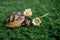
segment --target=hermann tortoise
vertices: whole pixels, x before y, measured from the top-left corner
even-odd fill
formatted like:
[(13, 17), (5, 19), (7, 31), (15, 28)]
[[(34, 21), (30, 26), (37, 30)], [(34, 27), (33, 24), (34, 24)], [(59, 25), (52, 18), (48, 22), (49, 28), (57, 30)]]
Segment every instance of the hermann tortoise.
[(24, 25), (28, 25), (29, 27), (30, 23), (30, 17), (29, 16), (25, 16), (23, 13), (19, 12), (13, 12), (12, 15), (10, 15), (7, 19), (7, 21), (5, 25), (7, 27), (18, 27)]

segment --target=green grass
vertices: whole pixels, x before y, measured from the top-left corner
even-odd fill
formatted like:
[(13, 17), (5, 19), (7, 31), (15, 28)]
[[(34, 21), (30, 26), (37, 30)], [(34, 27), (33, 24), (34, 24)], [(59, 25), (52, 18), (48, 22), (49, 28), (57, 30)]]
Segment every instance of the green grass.
[[(60, 40), (60, 1), (58, 0), (0, 0), (0, 40)], [(23, 12), (25, 8), (31, 8), (33, 13), (32, 18), (39, 17), (47, 13), (49, 14), (49, 15), (41, 19), (42, 22), (40, 26), (35, 26), (31, 25), (30, 27), (26, 26), (23, 27), (23, 26), (16, 28), (8, 28), (4, 27), (4, 23), (9, 15), (13, 12)]]

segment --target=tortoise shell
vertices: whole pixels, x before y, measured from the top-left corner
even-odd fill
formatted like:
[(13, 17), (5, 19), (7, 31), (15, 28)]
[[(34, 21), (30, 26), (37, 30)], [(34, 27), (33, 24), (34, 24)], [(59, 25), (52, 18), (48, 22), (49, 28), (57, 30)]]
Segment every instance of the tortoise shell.
[(12, 15), (10, 15), (7, 19), (7, 21), (5, 26), (8, 27), (18, 27), (24, 25), (28, 25), (29, 27), (30, 23), (30, 17), (23, 15), (23, 13), (19, 12), (13, 12)]

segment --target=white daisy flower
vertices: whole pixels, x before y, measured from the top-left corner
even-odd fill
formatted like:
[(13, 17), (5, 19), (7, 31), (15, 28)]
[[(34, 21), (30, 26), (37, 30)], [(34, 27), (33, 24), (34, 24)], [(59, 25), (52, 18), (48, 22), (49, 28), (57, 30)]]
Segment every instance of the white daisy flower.
[(25, 9), (24, 14), (24, 15), (29, 16), (33, 15), (32, 14), (32, 12), (30, 8), (29, 9)]
[(37, 17), (34, 19), (33, 19), (32, 23), (37, 26), (39, 26), (41, 22), (41, 20)]

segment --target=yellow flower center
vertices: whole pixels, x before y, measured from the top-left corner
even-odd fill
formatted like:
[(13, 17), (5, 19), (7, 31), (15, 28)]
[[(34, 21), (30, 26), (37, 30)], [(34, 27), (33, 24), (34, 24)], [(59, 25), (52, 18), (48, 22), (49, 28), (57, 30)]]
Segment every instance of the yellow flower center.
[(26, 11), (26, 15), (30, 15), (30, 11)]
[(37, 24), (39, 24), (39, 20), (37, 19), (36, 19), (33, 21)]

